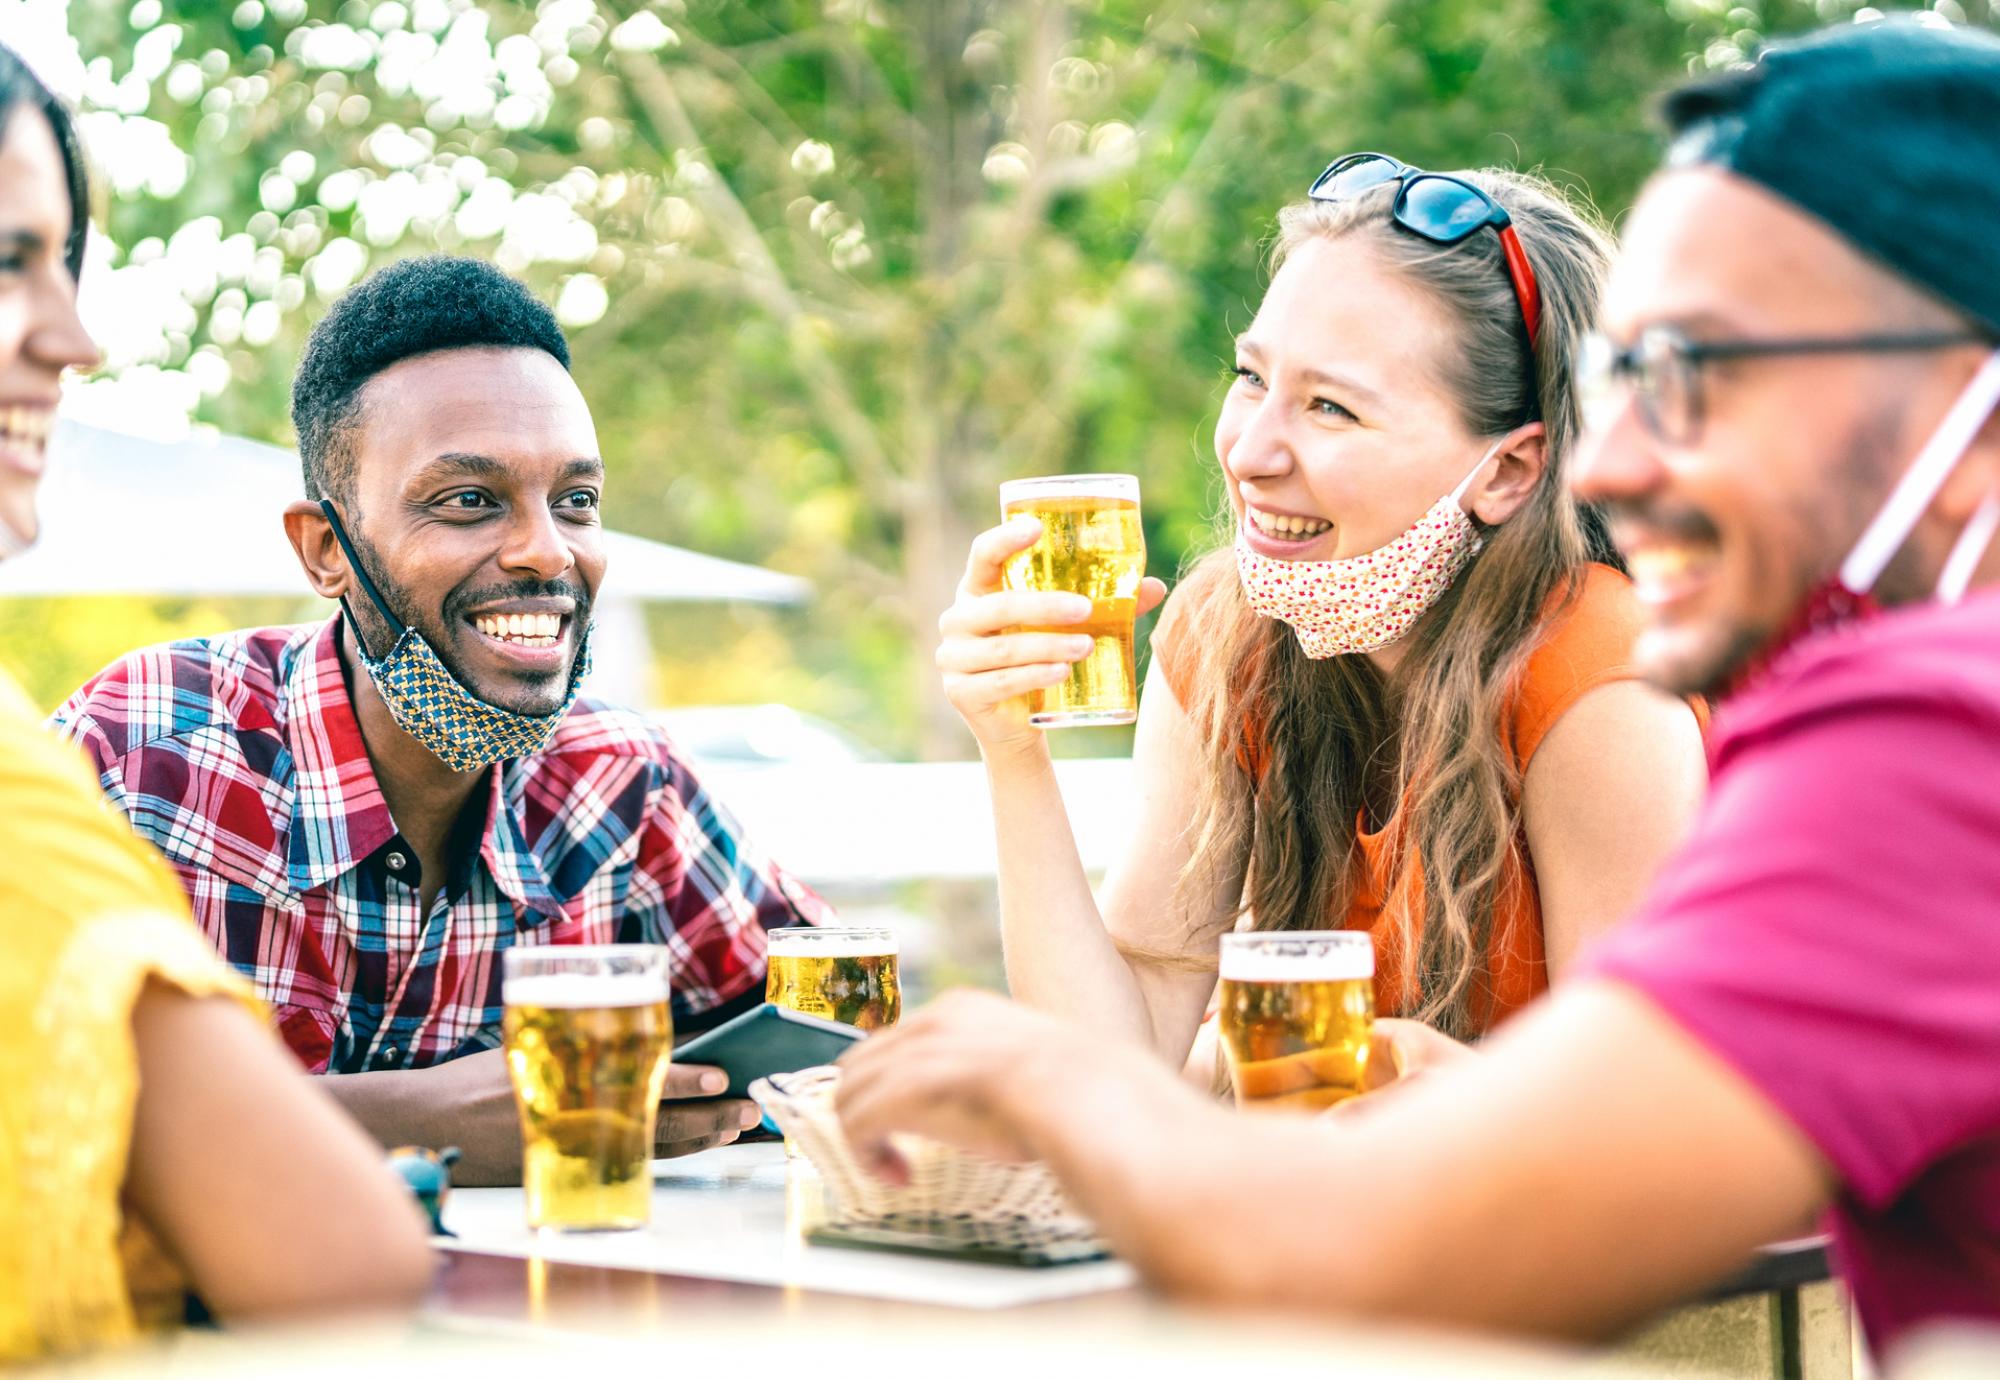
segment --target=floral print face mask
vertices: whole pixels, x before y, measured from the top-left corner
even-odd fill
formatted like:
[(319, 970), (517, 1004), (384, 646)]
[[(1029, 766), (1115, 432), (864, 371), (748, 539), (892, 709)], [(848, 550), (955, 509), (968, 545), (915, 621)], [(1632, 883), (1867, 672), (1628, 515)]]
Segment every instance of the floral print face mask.
[(1252, 610), (1292, 626), (1307, 657), (1314, 659), (1379, 650), (1401, 639), (1484, 545), (1474, 524), (1461, 505), (1462, 495), (1503, 443), (1494, 444), (1460, 483), (1410, 528), (1387, 545), (1360, 555), (1335, 560), (1297, 561), (1268, 557), (1252, 549), (1239, 528), (1235, 549), (1241, 583)]

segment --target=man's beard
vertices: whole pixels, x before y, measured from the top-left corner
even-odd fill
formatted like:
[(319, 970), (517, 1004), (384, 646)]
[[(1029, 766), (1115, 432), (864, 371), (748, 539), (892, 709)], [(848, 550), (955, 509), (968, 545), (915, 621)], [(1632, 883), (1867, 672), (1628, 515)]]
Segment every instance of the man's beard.
[[(1826, 478), (1826, 491), (1845, 500), (1838, 515), (1795, 504), (1791, 524), (1793, 532), (1809, 539), (1812, 533), (1845, 533), (1837, 546), (1829, 540), (1794, 562), (1789, 583), (1793, 593), (1783, 618), (1758, 625), (1739, 621), (1725, 626), (1719, 650), (1675, 679), (1684, 683), (1663, 688), (1720, 699), (1745, 687), (1790, 647), (1821, 632), (1864, 616), (1873, 603), (1838, 584), (1840, 565), (1886, 499), (1897, 471), (1883, 460), (1895, 456), (1904, 431), (1905, 408), (1895, 405), (1881, 409), (1853, 432), (1849, 444)], [(1877, 585), (1886, 590), (1899, 583), (1916, 557), (1905, 545)]]
[[(486, 586), (471, 590), (457, 589), (447, 596), (439, 617), (427, 617), (404, 589), (389, 576), (378, 553), (357, 526), (348, 532), (357, 557), (382, 600), (397, 619), (423, 637), (450, 675), (467, 691), (498, 708), (527, 715), (554, 714), (566, 698), (591, 612), (590, 594), (579, 584), (561, 579)], [(465, 615), (479, 605), (512, 599), (560, 597), (573, 600), (571, 657), (558, 678), (553, 672), (529, 694), (533, 704), (506, 703), (490, 698), (465, 665), (453, 630), (466, 624)], [(398, 636), (366, 597), (346, 600), (349, 616), (355, 620), (366, 651), (375, 660), (389, 655)]]

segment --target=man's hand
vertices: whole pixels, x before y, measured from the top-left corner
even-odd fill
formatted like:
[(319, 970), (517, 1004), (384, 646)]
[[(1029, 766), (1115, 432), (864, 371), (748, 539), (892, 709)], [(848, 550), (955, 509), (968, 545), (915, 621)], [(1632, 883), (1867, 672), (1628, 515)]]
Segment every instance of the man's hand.
[(669, 1069), (658, 1114), (654, 1153), (660, 1157), (680, 1157), (734, 1142), (743, 1132), (758, 1125), (762, 1115), (754, 1103), (739, 1098), (688, 1104), (675, 1099), (713, 1098), (727, 1086), (727, 1075), (717, 1067), (674, 1063)]
[(462, 1154), (452, 1173), (454, 1183), (463, 1186), (517, 1185), (521, 1176), (521, 1134), (513, 1091), (501, 1049), (483, 1051), (422, 1069), (324, 1076), (320, 1084), (385, 1148), (414, 1144), (440, 1150), (455, 1145)]
[[(486, 1050), (423, 1069), (327, 1076), (320, 1083), (385, 1147), (413, 1144), (438, 1149), (456, 1145), (462, 1153), (452, 1178), (460, 1186), (518, 1185), (521, 1181), (522, 1131), (510, 1077), (502, 1050)], [(760, 1119), (755, 1104), (742, 1100), (720, 1100), (689, 1104), (677, 1099), (711, 1098), (726, 1086), (725, 1073), (707, 1065), (671, 1065), (655, 1130), (655, 1155), (673, 1158), (731, 1142)]]
[[(890, 1141), (895, 1132), (917, 1133), (993, 1159), (1016, 1162), (1036, 1157), (1030, 1119), (1048, 1107), (1061, 1107), (1068, 1116), (1090, 1115), (1072, 1085), (1083, 1053), (1094, 1076), (1111, 1064), (1139, 1064), (1141, 1076), (1159, 1077), (1164, 1071), (1142, 1051), (1061, 1022), (1045, 1013), (986, 992), (960, 991), (947, 994), (895, 1027), (875, 1034), (844, 1056), (836, 1104), (849, 1142), (865, 1166), (891, 1182), (904, 1182), (908, 1169)], [(1093, 1045), (1087, 1052), (1078, 1049), (1079, 1039)]]

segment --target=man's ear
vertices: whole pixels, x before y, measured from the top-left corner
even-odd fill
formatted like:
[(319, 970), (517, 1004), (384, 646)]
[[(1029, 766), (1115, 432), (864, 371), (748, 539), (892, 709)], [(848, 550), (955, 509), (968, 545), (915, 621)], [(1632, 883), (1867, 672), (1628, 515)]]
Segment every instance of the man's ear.
[(1547, 440), (1545, 425), (1538, 421), (1518, 428), (1504, 440), (1490, 464), (1490, 477), (1467, 491), (1464, 501), (1465, 510), (1478, 521), (1489, 526), (1502, 523), (1514, 515), (1529, 498), (1541, 480), (1547, 464)]
[(1938, 491), (1928, 512), (1956, 531), (1981, 507), (1989, 494), (2000, 488), (2000, 407), (1988, 417)]
[(314, 501), (299, 500), (287, 505), (283, 517), (286, 532), (308, 581), (318, 596), (330, 600), (340, 599), (348, 592), (353, 578), (347, 559), (324, 513)]

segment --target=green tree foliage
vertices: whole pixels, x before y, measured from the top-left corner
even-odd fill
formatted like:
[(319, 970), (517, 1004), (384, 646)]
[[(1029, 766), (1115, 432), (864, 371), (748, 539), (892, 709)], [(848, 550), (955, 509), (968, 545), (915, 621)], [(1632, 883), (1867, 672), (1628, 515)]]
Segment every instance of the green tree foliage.
[[(786, 685), (837, 684), (821, 701), (886, 744), (938, 753), (959, 748), (927, 655), (971, 535), (996, 515), (995, 485), (1007, 475), (1097, 469), (1140, 473), (1154, 570), (1168, 573), (1205, 540), (1216, 489), (1208, 436), (1230, 338), (1254, 310), (1273, 215), (1337, 152), (1376, 147), (1436, 168), (1491, 163), (1542, 168), (1617, 212), (1656, 159), (1648, 98), (1687, 70), (1739, 61), (1763, 36), (1851, 15), (1849, 4), (1622, 0), (1016, 0), (544, 0), (536, 7), (493, 0), (73, 1), (72, 26), (89, 64), (88, 121), (115, 186), (103, 209), (121, 294), (158, 305), (159, 331), (124, 345), (112, 365), (184, 376), (202, 419), (245, 434), (289, 443), (285, 389), (298, 344), (323, 305), (370, 266), (429, 249), (487, 254), (547, 292), (568, 324), (611, 472), (607, 517), (625, 529), (810, 575), (821, 591), (811, 617), (786, 630), (797, 661)], [(703, 654), (684, 640), (665, 652), (685, 666)]]

